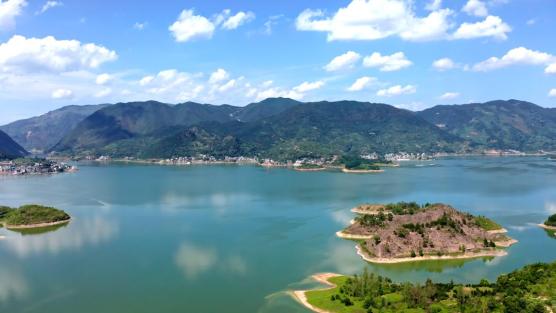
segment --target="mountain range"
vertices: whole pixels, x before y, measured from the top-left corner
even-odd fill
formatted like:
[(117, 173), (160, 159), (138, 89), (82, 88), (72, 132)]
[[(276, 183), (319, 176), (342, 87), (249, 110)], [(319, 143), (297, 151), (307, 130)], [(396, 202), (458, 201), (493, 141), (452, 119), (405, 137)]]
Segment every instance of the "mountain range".
[(217, 157), (230, 156), (253, 156), (289, 159), (349, 154), (412, 152), (476, 152), (491, 149), (531, 152), (556, 150), (556, 109), (544, 108), (525, 101), (513, 100), (457, 105), (440, 105), (418, 112), (400, 109), (386, 104), (351, 101), (322, 102), (302, 102), (285, 98), (271, 98), (243, 107), (203, 104), (189, 102), (173, 105), (154, 101), (121, 103), (110, 105), (64, 107), (41, 116), (13, 123), (0, 127), (26, 148), (71, 155), (110, 155), (116, 157), (165, 158), (175, 156), (190, 156), (205, 154)]
[(4, 132), (0, 130), (0, 160), (5, 159), (11, 159), (25, 156), (29, 153), (17, 143), (9, 136)]

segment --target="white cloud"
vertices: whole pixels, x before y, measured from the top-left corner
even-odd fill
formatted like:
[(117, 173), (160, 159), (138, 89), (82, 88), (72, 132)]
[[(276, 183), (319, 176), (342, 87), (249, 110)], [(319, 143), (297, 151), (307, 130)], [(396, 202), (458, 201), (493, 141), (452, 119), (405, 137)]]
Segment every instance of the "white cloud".
[(111, 94), (112, 93), (112, 89), (110, 88), (105, 88), (97, 92), (94, 96), (98, 98), (102, 98), (107, 96)]
[(341, 40), (375, 40), (397, 35), (406, 40), (415, 41), (421, 41), (447, 38), (447, 30), (451, 27), (448, 18), (453, 12), (448, 9), (435, 10), (427, 16), (417, 17), (413, 9), (412, 1), (398, 0), (353, 0), (345, 7), (341, 8), (331, 17), (326, 17), (323, 11), (307, 9), (298, 16), (296, 22), (297, 29), (303, 31), (317, 31), (326, 32), (328, 41)]
[(468, 14), (473, 16), (484, 17), (488, 15), (488, 10), (485, 3), (480, 0), (468, 0), (468, 2), (463, 6), (462, 11)]
[(293, 88), (293, 90), (300, 93), (304, 93), (308, 91), (315, 90), (321, 88), (326, 83), (323, 81), (317, 81), (313, 82), (304, 82), (301, 84)]
[(219, 93), (220, 92), (224, 92), (229, 90), (235, 86), (236, 84), (236, 80), (234, 79), (232, 79), (230, 80), (218, 88)]
[(444, 100), (449, 100), (457, 98), (460, 96), (460, 93), (456, 92), (447, 92), (445, 93), (439, 97), (439, 99)]
[(324, 67), (326, 71), (336, 71), (353, 68), (356, 62), (358, 62), (361, 57), (360, 54), (357, 53), (353, 51), (349, 51), (345, 53), (336, 57), (331, 61)]
[(303, 94), (298, 92), (294, 90), (288, 90), (276, 87), (272, 87), (267, 89), (259, 91), (256, 94), (256, 100), (258, 101), (263, 100), (268, 98), (283, 97), (298, 100), (302, 99), (304, 96)]
[(19, 35), (15, 35), (8, 41), (0, 45), (0, 70), (14, 72), (31, 72), (44, 71), (55, 72), (74, 71), (91, 69), (99, 67), (103, 63), (116, 60), (117, 56), (116, 52), (103, 47), (91, 43), (83, 44), (76, 40), (58, 40), (51, 36), (40, 38), (27, 38)]
[(513, 65), (547, 65), (553, 62), (556, 62), (556, 57), (550, 54), (538, 51), (531, 50), (524, 47), (520, 47), (509, 50), (506, 54), (500, 58), (496, 57), (492, 57), (474, 65), (472, 69), (475, 71), (489, 71)]
[(507, 33), (511, 32), (511, 28), (507, 23), (503, 22), (501, 18), (497, 16), (487, 16), (484, 20), (479, 22), (473, 23), (465, 23), (461, 24), (452, 37), (455, 39), (469, 39), (485, 37), (492, 37), (496, 39), (504, 40), (507, 39)]
[(416, 87), (412, 85), (400, 86), (402, 85), (397, 85), (384, 89), (382, 89), (377, 92), (377, 96), (389, 97), (401, 95), (406, 94), (412, 94), (416, 92)]
[(550, 90), (548, 94), (549, 97), (556, 97), (556, 88), (554, 88)]
[(425, 7), (425, 9), (431, 11), (435, 11), (440, 9), (442, 5), (442, 0), (430, 0), (430, 1)]
[(526, 25), (531, 26), (535, 24), (536, 24), (537, 20), (536, 22), (536, 19), (529, 19), (528, 21), (527, 19)]
[(403, 52), (397, 52), (391, 55), (386, 55), (382, 56), (379, 52), (375, 52), (372, 54), (364, 58), (363, 63), (364, 67), (378, 67), (382, 71), (387, 72), (391, 71), (395, 71), (411, 66), (412, 62), (406, 58)]
[(136, 22), (135, 24), (134, 22), (133, 28), (137, 30), (143, 30), (148, 24), (147, 22), (139, 23), (141, 22)]
[(432, 65), (436, 70), (440, 71), (444, 71), (456, 68), (457, 66), (454, 62), (454, 61), (449, 58), (440, 58), (442, 59), (435, 60)]
[(367, 76), (364, 76), (359, 78), (346, 90), (351, 91), (360, 91), (374, 84), (377, 80), (376, 78)]
[(174, 37), (177, 42), (186, 42), (193, 39), (198, 38), (211, 38), (214, 32), (215, 26), (210, 20), (203, 16), (199, 15), (194, 15), (194, 10), (183, 10), (178, 18), (169, 28)]
[(154, 80), (154, 76), (147, 76), (143, 77), (139, 82), (140, 87), (141, 86), (145, 86), (147, 85)]
[(55, 1), (49, 0), (44, 4), (40, 10), (36, 12), (37, 15), (45, 13), (48, 10), (56, 7), (63, 6), (63, 3), (60, 1)]
[(21, 14), (23, 7), (27, 6), (27, 1), (23, 0), (5, 0), (7, 1), (0, 0), (0, 31), (4, 31), (13, 28), (15, 25), (15, 18)]
[(556, 63), (551, 63), (553, 64), (548, 65), (545, 70), (545, 73), (548, 74), (556, 74)]
[(229, 78), (229, 73), (223, 69), (221, 68), (218, 69), (212, 73), (209, 79), (209, 82), (213, 84), (220, 82)]
[(71, 90), (67, 89), (64, 89), (60, 88), (62, 89), (57, 89), (52, 92), (51, 97), (54, 99), (70, 99), (73, 97), (73, 93)]
[(241, 11), (236, 14), (227, 18), (222, 24), (222, 28), (230, 30), (238, 28), (238, 27), (255, 19), (255, 14), (252, 12), (245, 12)]
[(99, 75), (98, 75), (95, 81), (97, 85), (104, 85), (111, 81), (113, 78), (110, 74), (104, 73)]

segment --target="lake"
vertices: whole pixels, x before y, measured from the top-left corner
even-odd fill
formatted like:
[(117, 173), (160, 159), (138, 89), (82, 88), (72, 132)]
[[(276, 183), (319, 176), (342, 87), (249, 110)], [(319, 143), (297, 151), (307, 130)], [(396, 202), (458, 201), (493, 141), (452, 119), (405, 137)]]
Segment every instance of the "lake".
[[(260, 313), (309, 312), (287, 295), (286, 290), (316, 286), (307, 278), (313, 273), (327, 271), (349, 274), (359, 272), (366, 266), (372, 271), (399, 281), (423, 281), (429, 277), (438, 281), (477, 282), (483, 277), (491, 279), (530, 263), (556, 261), (556, 240), (536, 225), (556, 210), (556, 162), (543, 157), (479, 157), (403, 163), (400, 168), (388, 168), (381, 174), (346, 174), (338, 172), (298, 172), (286, 169), (268, 169), (252, 166), (172, 166), (80, 164), (78, 173), (36, 177), (0, 177), (0, 204), (14, 206), (32, 202), (54, 206), (67, 211), (74, 219), (69, 225), (44, 232), (19, 233), (0, 228), (0, 235), (7, 237), (0, 241), (0, 312), (113, 313), (137, 312)], [(461, 210), (490, 217), (502, 224), (519, 243), (509, 248), (507, 256), (485, 259), (382, 265), (367, 264), (356, 255), (353, 242), (336, 238), (334, 233), (346, 226), (353, 217), (349, 209), (366, 201), (385, 203), (394, 201), (445, 202)]]

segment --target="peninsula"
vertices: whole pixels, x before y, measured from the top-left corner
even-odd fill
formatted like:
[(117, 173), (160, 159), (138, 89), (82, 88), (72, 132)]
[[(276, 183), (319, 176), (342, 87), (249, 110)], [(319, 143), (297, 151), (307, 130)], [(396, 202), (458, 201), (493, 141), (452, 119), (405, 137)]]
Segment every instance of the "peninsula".
[(351, 210), (358, 215), (346, 229), (337, 233), (339, 237), (358, 241), (357, 252), (365, 261), (376, 263), (395, 263), (436, 259), (457, 259), (506, 255), (506, 251), (500, 248), (507, 247), (517, 242), (505, 235), (506, 230), (488, 218), (460, 212), (447, 204), (426, 204), (421, 206), (415, 203), (400, 202), (393, 204), (386, 204), (362, 205)]
[(330, 273), (313, 275), (313, 279), (327, 286), (322, 289), (295, 291), (291, 293), (300, 303), (314, 312), (323, 313), (403, 312), (444, 312), (448, 313), (467, 312), (555, 312), (556, 289), (552, 286), (556, 283), (556, 263), (547, 264), (537, 263), (498, 277), (496, 282), (492, 283), (484, 279), (477, 284), (465, 285), (450, 283), (434, 283), (428, 279), (424, 284), (402, 283), (396, 283), (388, 278), (376, 275), (365, 270), (362, 274), (353, 276), (344, 276)]
[(556, 230), (556, 214), (552, 214), (543, 224), (539, 224), (539, 226), (545, 229), (552, 230)]
[(56, 208), (33, 204), (29, 205), (24, 205), (18, 208), (13, 208), (4, 206), (0, 206), (0, 224), (8, 229), (25, 229), (46, 227), (68, 223), (70, 220), (70, 216), (65, 212)]

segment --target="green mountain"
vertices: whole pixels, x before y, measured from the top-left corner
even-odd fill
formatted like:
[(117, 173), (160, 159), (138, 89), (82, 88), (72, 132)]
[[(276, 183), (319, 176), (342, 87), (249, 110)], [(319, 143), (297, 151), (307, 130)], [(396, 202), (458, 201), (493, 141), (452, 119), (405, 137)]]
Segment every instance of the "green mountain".
[(500, 101), (481, 103), (476, 103), (460, 105), (441, 105), (416, 113), (421, 117), (454, 135), (470, 141), (485, 148), (504, 149), (512, 149), (531, 152), (541, 150), (556, 151), (556, 109), (544, 108), (528, 102), (516, 100)]
[(443, 131), (411, 112), (383, 104), (349, 101), (304, 103), (282, 98), (275, 98), (252, 104), (245, 108), (204, 105), (189, 103), (172, 106), (155, 102), (131, 103), (114, 105), (98, 111), (84, 120), (52, 150), (59, 152), (74, 153), (109, 154), (115, 156), (156, 157), (186, 156), (205, 154), (217, 156), (261, 156), (282, 159), (292, 159), (305, 156), (319, 157), (339, 154), (376, 152), (383, 153), (404, 151), (415, 152), (457, 151), (465, 147), (465, 143), (460, 139)]
[(22, 157), (27, 155), (29, 153), (17, 143), (8, 135), (4, 132), (0, 130), (0, 159), (10, 159)]
[(206, 121), (214, 121), (225, 122), (231, 119), (230, 114), (238, 109), (228, 105), (217, 106), (190, 102), (176, 105), (171, 105), (153, 101), (145, 102), (119, 103), (98, 111), (89, 116), (80, 123), (51, 150), (58, 151), (72, 151), (95, 150), (116, 141), (144, 136), (162, 129), (171, 127), (192, 125)]
[(36, 150), (43, 151), (53, 146), (57, 143), (80, 122), (95, 111), (107, 106), (107, 104), (102, 104), (98, 105), (87, 105), (79, 106), (75, 105), (67, 106), (61, 108), (36, 117), (17, 121), (0, 127), (0, 128), (26, 149), (30, 151)]

